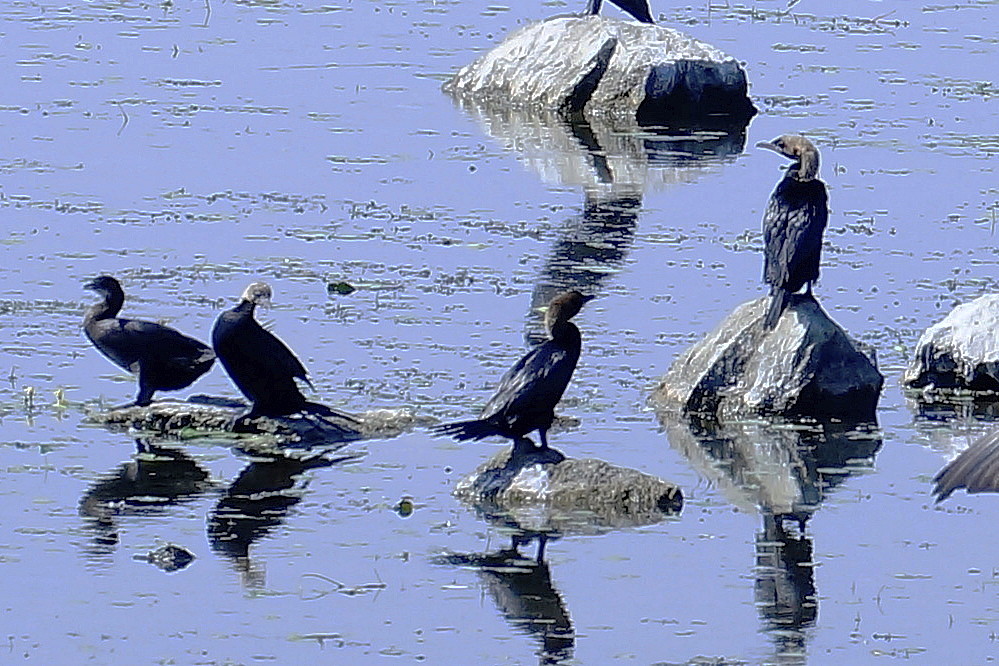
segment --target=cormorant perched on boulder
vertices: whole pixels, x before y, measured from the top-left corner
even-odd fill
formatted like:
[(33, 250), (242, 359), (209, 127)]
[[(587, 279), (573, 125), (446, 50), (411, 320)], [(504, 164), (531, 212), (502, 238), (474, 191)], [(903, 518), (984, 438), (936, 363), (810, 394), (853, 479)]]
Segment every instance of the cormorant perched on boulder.
[(757, 147), (769, 149), (794, 161), (772, 194), (763, 218), (764, 250), (764, 282), (770, 286), (770, 303), (764, 319), (765, 330), (772, 330), (791, 300), (791, 295), (805, 286), (807, 296), (811, 297), (811, 283), (818, 279), (823, 232), (828, 220), (827, 195), (825, 184), (818, 178), (819, 152), (806, 137), (798, 135), (783, 135), (769, 142), (758, 142)]
[[(639, 21), (645, 23), (654, 24), (655, 22), (651, 14), (650, 5), (648, 0), (611, 0), (611, 2), (630, 15)], [(597, 15), (601, 7), (603, 0), (588, 0), (585, 12), (586, 15)]]
[(269, 306), (272, 293), (271, 287), (265, 283), (255, 281), (245, 289), (238, 304), (220, 315), (213, 326), (212, 343), (219, 360), (233, 382), (253, 405), (244, 418), (285, 416), (301, 411), (335, 413), (327, 407), (305, 400), (295, 380), (300, 379), (312, 388), (305, 367), (283, 341), (259, 324), (254, 318), (255, 308), (259, 305)]
[(87, 283), (85, 287), (101, 295), (103, 300), (89, 308), (84, 317), (84, 330), (87, 337), (101, 353), (120, 367), (137, 376), (139, 389), (133, 405), (146, 406), (150, 404), (155, 390), (178, 390), (188, 386), (211, 368), (216, 356), (210, 347), (171, 328), (157, 323), (139, 320), (117, 318), (124, 301), (124, 292), (119, 282), (114, 277), (102, 275)]
[(435, 429), (437, 434), (451, 436), (460, 441), (479, 440), (492, 435), (498, 435), (513, 439), (515, 450), (528, 451), (536, 447), (525, 435), (534, 430), (538, 431), (543, 451), (549, 449), (546, 434), (554, 420), (554, 409), (568, 385), (578, 361), (581, 348), (581, 337), (578, 328), (570, 321), (592, 297), (573, 290), (559, 294), (552, 299), (545, 314), (545, 323), (550, 339), (535, 347), (517, 362), (501, 379), (498, 387), (483, 409), (479, 419), (443, 424)]

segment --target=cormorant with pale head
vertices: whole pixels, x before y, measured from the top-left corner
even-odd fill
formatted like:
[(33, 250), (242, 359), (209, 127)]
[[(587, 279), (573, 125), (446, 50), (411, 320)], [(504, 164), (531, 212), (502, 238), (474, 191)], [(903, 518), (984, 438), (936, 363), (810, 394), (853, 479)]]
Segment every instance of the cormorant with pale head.
[(827, 224), (828, 214), (826, 185), (818, 178), (819, 152), (808, 139), (799, 135), (783, 135), (772, 141), (756, 143), (757, 147), (771, 150), (793, 161), (772, 194), (763, 218), (764, 252), (764, 282), (770, 286), (770, 301), (764, 321), (765, 330), (773, 329), (791, 300), (791, 295), (806, 286), (806, 295), (811, 296), (812, 282), (818, 279), (823, 232)]
[(212, 344), (221, 363), (233, 382), (253, 405), (246, 417), (267, 416), (285, 416), (305, 409), (309, 404), (294, 380), (299, 379), (312, 387), (303, 364), (284, 342), (257, 322), (254, 317), (256, 306), (270, 306), (272, 292), (271, 287), (264, 282), (254, 282), (245, 289), (237, 305), (221, 314), (217, 319), (212, 330)]

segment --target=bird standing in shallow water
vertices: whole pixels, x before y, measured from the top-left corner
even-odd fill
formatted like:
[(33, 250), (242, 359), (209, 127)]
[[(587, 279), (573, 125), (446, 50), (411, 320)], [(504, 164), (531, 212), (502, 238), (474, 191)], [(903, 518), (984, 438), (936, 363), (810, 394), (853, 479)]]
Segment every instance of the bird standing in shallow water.
[(272, 293), (270, 286), (261, 282), (254, 282), (245, 289), (238, 304), (218, 317), (212, 329), (212, 344), (222, 365), (236, 386), (252, 403), (251, 411), (244, 416), (251, 418), (258, 416), (285, 416), (304, 409), (316, 403), (308, 403), (294, 380), (300, 379), (312, 388), (305, 367), (285, 343), (258, 323), (253, 316), (257, 305), (269, 306)]
[(763, 326), (767, 330), (773, 329), (791, 300), (791, 295), (805, 286), (810, 298), (812, 282), (818, 279), (823, 232), (828, 218), (826, 185), (818, 178), (819, 152), (809, 140), (799, 135), (784, 135), (770, 142), (756, 143), (757, 147), (769, 149), (794, 161), (771, 195), (763, 220), (764, 248), (764, 282), (770, 286), (770, 301)]
[[(654, 24), (655, 22), (651, 14), (650, 6), (648, 0), (611, 0), (611, 2), (639, 21), (645, 23)], [(588, 0), (586, 8), (584, 12), (585, 15), (596, 15), (599, 13), (603, 0)]]
[(103, 297), (102, 301), (90, 307), (84, 316), (84, 330), (87, 337), (102, 354), (119, 366), (137, 376), (139, 389), (133, 405), (146, 406), (151, 403), (154, 392), (158, 390), (177, 390), (187, 387), (211, 368), (216, 356), (210, 347), (173, 329), (154, 322), (117, 318), (124, 301), (124, 292), (119, 282), (114, 277), (103, 275), (87, 283), (84, 288), (95, 291)]
[(538, 431), (542, 449), (548, 449), (547, 432), (554, 420), (554, 409), (568, 385), (578, 361), (581, 348), (581, 337), (578, 328), (570, 321), (593, 296), (583, 296), (579, 291), (567, 291), (552, 299), (545, 314), (545, 323), (550, 339), (531, 350), (504, 374), (494, 394), (485, 405), (479, 419), (445, 424), (435, 427), (436, 434), (451, 436), (460, 441), (479, 440), (492, 435), (498, 435), (513, 439), (515, 450), (531, 450), (536, 447), (525, 435), (534, 430)]

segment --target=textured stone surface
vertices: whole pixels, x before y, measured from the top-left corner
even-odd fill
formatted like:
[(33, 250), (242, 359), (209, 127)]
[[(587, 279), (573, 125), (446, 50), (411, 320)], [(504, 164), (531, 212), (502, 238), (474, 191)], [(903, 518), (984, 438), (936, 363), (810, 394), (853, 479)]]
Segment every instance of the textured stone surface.
[(883, 381), (871, 352), (866, 352), (808, 296), (796, 295), (774, 329), (768, 332), (763, 330), (762, 321), (767, 305), (766, 297), (741, 305), (712, 332), (676, 360), (653, 393), (653, 399), (660, 408), (724, 420), (755, 416), (832, 418), (858, 422), (873, 420)]
[(531, 531), (584, 532), (655, 523), (682, 510), (683, 497), (679, 487), (669, 482), (633, 469), (617, 467), (601, 460), (564, 458), (558, 451), (549, 450), (547, 455), (514, 455), (511, 446), (494, 456), (456, 484), (454, 496), (488, 514), (501, 513), (519, 528)]
[(904, 376), (904, 382), (907, 387), (931, 392), (935, 389), (956, 389), (979, 392), (999, 392), (999, 295), (986, 295), (955, 308), (941, 321), (928, 328), (919, 339), (914, 356)]
[(670, 28), (597, 16), (553, 18), (527, 26), (460, 71), (443, 88), (451, 94), (489, 104), (524, 106), (573, 113), (628, 115), (652, 125), (663, 121), (723, 115), (749, 119), (756, 111), (747, 96), (746, 74), (737, 61), (719, 50)]
[(374, 410), (360, 414), (342, 415), (299, 414), (275, 418), (261, 417), (250, 420), (237, 419), (247, 408), (237, 403), (225, 404), (224, 399), (211, 404), (204, 404), (205, 396), (195, 396), (203, 401), (196, 402), (174, 401), (157, 401), (146, 407), (133, 406), (89, 414), (90, 421), (115, 429), (123, 429), (170, 439), (185, 439), (207, 437), (231, 439), (234, 445), (264, 450), (270, 447), (307, 447), (335, 445), (362, 439), (394, 437), (422, 422), (408, 410)]

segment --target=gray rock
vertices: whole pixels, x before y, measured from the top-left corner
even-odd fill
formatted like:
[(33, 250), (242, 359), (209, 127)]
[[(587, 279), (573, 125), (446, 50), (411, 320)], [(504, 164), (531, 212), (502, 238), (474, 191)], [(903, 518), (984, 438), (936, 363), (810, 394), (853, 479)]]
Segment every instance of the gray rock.
[(143, 555), (134, 555), (133, 559), (150, 563), (156, 566), (167, 573), (172, 573), (184, 569), (194, 561), (195, 555), (187, 548), (170, 543), (161, 546)]
[(459, 71), (444, 87), (446, 92), (485, 104), (512, 105), (574, 114), (631, 116), (646, 124), (661, 124), (665, 121), (725, 116), (747, 119), (757, 112), (748, 97), (746, 74), (738, 62), (721, 51), (670, 28), (598, 16), (556, 17), (524, 27), (479, 59)]
[(762, 325), (768, 299), (764, 297), (741, 305), (711, 333), (676, 360), (653, 393), (653, 400), (659, 408), (681, 413), (726, 420), (756, 416), (803, 417), (861, 422), (873, 421), (883, 379), (876, 367), (873, 351), (864, 349), (824, 312), (815, 300), (803, 295), (796, 295), (772, 332), (764, 331)]
[(488, 514), (501, 514), (520, 529), (532, 532), (589, 533), (624, 527), (652, 524), (681, 511), (683, 502), (682, 491), (674, 484), (634, 469), (622, 468), (596, 459), (571, 459), (552, 449), (524, 454), (514, 452), (510, 446), (494, 456), (457, 484), (454, 493), (457, 498)]
[(958, 306), (941, 321), (928, 328), (919, 339), (914, 356), (903, 378), (906, 387), (930, 393), (940, 389), (952, 389), (976, 392), (999, 392), (999, 295), (991, 294)]
[(162, 400), (145, 407), (133, 406), (88, 414), (90, 421), (112, 429), (134, 431), (168, 439), (212, 438), (222, 439), (249, 452), (264, 453), (281, 448), (339, 447), (356, 440), (393, 437), (421, 423), (426, 424), (430, 419), (416, 417), (408, 410), (373, 410), (359, 414), (334, 413), (326, 414), (301, 413), (283, 417), (238, 418), (246, 409), (245, 405), (208, 396), (192, 396), (192, 401)]

